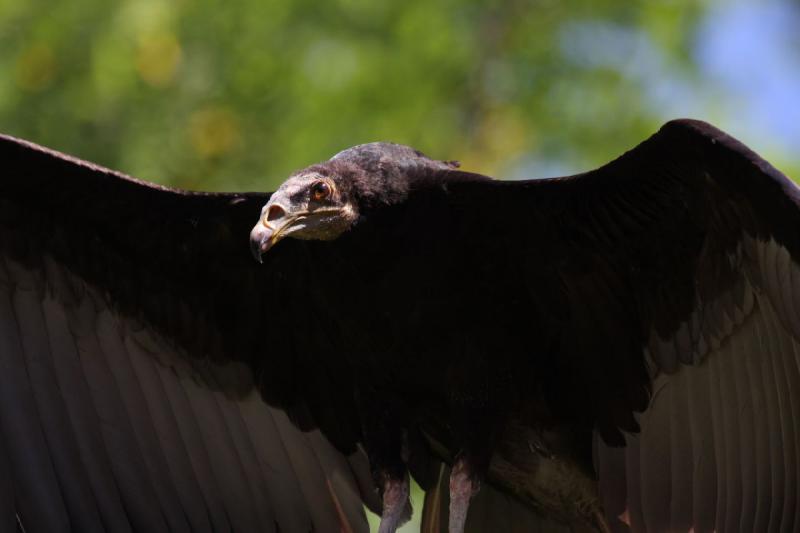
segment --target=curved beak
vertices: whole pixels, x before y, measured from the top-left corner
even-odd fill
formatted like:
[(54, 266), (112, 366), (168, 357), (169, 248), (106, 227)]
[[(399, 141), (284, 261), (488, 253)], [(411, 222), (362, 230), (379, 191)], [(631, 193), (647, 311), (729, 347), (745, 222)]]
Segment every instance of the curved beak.
[(324, 208), (311, 211), (301, 210), (290, 213), (278, 203), (269, 202), (265, 207), (262, 217), (251, 230), (250, 237), (250, 246), (252, 255), (258, 262), (262, 263), (262, 256), (284, 237), (290, 234), (298, 234), (298, 230), (306, 230), (320, 221), (322, 216), (340, 213), (340, 208)]
[(264, 225), (262, 221), (259, 221), (250, 232), (250, 244), (251, 252), (256, 261), (263, 264), (262, 255), (274, 245), (277, 241), (275, 230)]
[(283, 233), (287, 230), (296, 222), (298, 217), (293, 214), (289, 214), (283, 206), (271, 199), (265, 206), (261, 217), (251, 231), (250, 237), (251, 252), (258, 263), (262, 263), (262, 255), (278, 242), (283, 237)]

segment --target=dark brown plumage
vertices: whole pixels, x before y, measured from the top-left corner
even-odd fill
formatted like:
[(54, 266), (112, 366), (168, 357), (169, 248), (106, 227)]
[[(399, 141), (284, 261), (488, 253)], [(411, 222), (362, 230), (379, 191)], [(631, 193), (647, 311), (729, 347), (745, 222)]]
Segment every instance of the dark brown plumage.
[[(13, 482), (0, 488), (0, 521), (16, 515), (28, 532), (65, 526), (88, 531), (128, 522), (135, 529), (278, 529), (282, 530), (364, 528), (356, 506), (362, 497), (376, 508), (358, 443), (371, 460), (374, 482), (403, 481), (407, 467), (430, 493), (425, 516), (430, 528), (443, 527), (440, 460), (466, 465), (470, 479), (488, 481), (473, 509), (497, 489), (561, 522), (633, 530), (697, 529), (793, 530), (799, 523), (797, 504), (800, 475), (800, 361), (796, 344), (800, 330), (798, 190), (789, 180), (735, 140), (703, 123), (678, 120), (612, 163), (586, 174), (558, 179), (501, 183), (393, 144), (362, 145), (293, 175), (260, 213), (269, 195), (185, 193), (145, 184), (7, 137), (0, 145), (1, 338), (6, 372), (0, 380), (1, 457)], [(302, 431), (319, 428), (336, 450), (318, 436), (295, 469), (272, 479), (271, 472), (304, 436), (292, 428), (264, 425), (279, 414), (281, 408)], [(259, 219), (252, 237), (260, 266), (250, 256), (245, 236)], [(303, 475), (309, 459), (318, 458), (320, 474)], [(296, 492), (279, 489), (289, 479)]]

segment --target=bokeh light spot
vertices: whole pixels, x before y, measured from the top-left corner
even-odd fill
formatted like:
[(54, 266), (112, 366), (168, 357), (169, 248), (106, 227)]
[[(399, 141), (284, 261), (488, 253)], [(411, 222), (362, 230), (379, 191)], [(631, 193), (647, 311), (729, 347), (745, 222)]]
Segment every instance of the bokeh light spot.
[(142, 79), (151, 86), (159, 88), (169, 86), (172, 82), (181, 59), (181, 47), (175, 35), (169, 32), (146, 33), (140, 37), (137, 50), (136, 63), (137, 69)]
[(189, 121), (189, 133), (192, 146), (197, 155), (203, 158), (212, 158), (222, 156), (228, 153), (238, 145), (241, 139), (239, 122), (236, 116), (230, 109), (222, 107), (209, 107), (198, 111), (192, 114)]
[(46, 43), (36, 43), (31, 46), (23, 50), (17, 59), (15, 76), (17, 84), (23, 89), (29, 91), (40, 91), (48, 87), (54, 79), (57, 67), (55, 57), (51, 48)]

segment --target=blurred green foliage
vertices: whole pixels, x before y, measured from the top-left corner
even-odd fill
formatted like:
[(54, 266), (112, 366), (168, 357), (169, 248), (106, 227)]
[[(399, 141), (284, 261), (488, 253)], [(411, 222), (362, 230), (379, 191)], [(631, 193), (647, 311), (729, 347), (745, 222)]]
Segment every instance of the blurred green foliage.
[(654, 109), (643, 80), (624, 71), (630, 49), (621, 49), (619, 63), (581, 60), (581, 52), (570, 53), (573, 41), (586, 48), (585, 24), (599, 20), (644, 36), (670, 71), (694, 77), (691, 49), (694, 29), (705, 5), (699, 1), (559, 1), (407, 0), (403, 2), (282, 0), (225, 2), (213, 0), (130, 0), (126, 1), (76, 0), (55, 3), (42, 0), (0, 0), (0, 130), (151, 180), (190, 188), (268, 190), (276, 185), (292, 170), (323, 159), (350, 145), (375, 140), (390, 140), (410, 144), (438, 158), (459, 159), (470, 169), (504, 176), (549, 169), (574, 171), (603, 163), (645, 138), (663, 122), (662, 110)]

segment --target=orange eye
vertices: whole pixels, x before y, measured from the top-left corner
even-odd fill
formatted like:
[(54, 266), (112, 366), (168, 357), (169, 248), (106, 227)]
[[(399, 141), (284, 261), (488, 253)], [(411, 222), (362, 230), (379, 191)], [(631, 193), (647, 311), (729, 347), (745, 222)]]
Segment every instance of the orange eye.
[(311, 187), (311, 196), (313, 200), (317, 201), (321, 201), (327, 199), (331, 194), (331, 186), (325, 181), (316, 181)]

